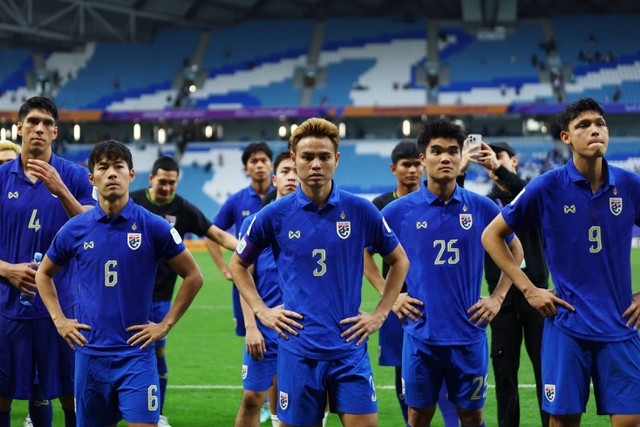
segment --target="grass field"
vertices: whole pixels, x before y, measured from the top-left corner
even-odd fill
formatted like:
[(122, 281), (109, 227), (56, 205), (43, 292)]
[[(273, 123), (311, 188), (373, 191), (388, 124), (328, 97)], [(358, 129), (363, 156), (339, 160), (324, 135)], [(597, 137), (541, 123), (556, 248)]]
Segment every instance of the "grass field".
[[(230, 283), (223, 279), (205, 252), (195, 252), (195, 256), (203, 271), (205, 282), (202, 290), (185, 316), (169, 335), (167, 350), (169, 369), (169, 388), (164, 411), (173, 427), (205, 427), (232, 426), (241, 396), (241, 368), (243, 340), (233, 334)], [(377, 366), (377, 334), (371, 340), (369, 348), (375, 377), (379, 406), (379, 425), (383, 427), (396, 427), (404, 425), (395, 395), (393, 368)], [(540, 426), (536, 401), (533, 374), (524, 349), (520, 372), (521, 426)], [(596, 416), (592, 394), (582, 425), (593, 427), (610, 425), (609, 418)], [(485, 407), (486, 426), (497, 426), (495, 392), (490, 388)], [(26, 402), (15, 402), (12, 411), (12, 426), (21, 426), (27, 411)], [(632, 254), (632, 267), (634, 274), (634, 288), (640, 291), (640, 249), (633, 249)], [(363, 287), (363, 310), (372, 310), (378, 299), (369, 285)], [(64, 426), (58, 403), (54, 401), (54, 427)], [(330, 415), (327, 426), (339, 426), (340, 422), (335, 415)], [(437, 415), (432, 427), (444, 426), (441, 418)], [(490, 368), (490, 384), (493, 384), (492, 372)]]

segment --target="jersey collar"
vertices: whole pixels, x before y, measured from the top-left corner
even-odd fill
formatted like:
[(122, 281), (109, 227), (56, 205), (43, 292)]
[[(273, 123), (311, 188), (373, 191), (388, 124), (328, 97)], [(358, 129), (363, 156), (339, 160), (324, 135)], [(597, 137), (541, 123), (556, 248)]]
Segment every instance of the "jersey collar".
[[(421, 189), (424, 199), (431, 205), (440, 206), (444, 206), (445, 204), (443, 200), (439, 198), (430, 191), (427, 186), (427, 180), (424, 180), (421, 185)], [(451, 201), (461, 202), (463, 198), (461, 187), (456, 184), (456, 186), (452, 195), (449, 203), (453, 202)]]
[(96, 214), (95, 215), (100, 222), (108, 222), (120, 218), (124, 221), (131, 219), (136, 205), (132, 198), (129, 197), (128, 201), (120, 213), (114, 218), (109, 217), (100, 207), (99, 203), (97, 203), (92, 211)]
[[(9, 170), (10, 172), (15, 174), (19, 177), (28, 180), (30, 183), (31, 181), (25, 176), (21, 160), (22, 154), (21, 153), (16, 157), (15, 162), (11, 163)], [(49, 164), (59, 171), (59, 166), (62, 160), (52, 152)]]
[[(295, 196), (301, 206), (306, 209), (312, 209), (317, 210), (317, 204), (310, 199), (302, 190), (301, 186), (298, 186), (295, 193)], [(338, 187), (334, 180), (331, 180), (332, 186), (332, 190), (326, 203), (323, 209), (327, 206), (334, 206), (338, 205), (340, 198), (339, 194)]]
[[(565, 166), (568, 176), (570, 181), (580, 186), (583, 186), (590, 189), (590, 183), (576, 168), (572, 157)], [(602, 191), (606, 191), (610, 187), (615, 187), (615, 180), (614, 176), (611, 172), (610, 167), (606, 159), (603, 158), (603, 171), (605, 171), (607, 180), (605, 184), (602, 189)]]

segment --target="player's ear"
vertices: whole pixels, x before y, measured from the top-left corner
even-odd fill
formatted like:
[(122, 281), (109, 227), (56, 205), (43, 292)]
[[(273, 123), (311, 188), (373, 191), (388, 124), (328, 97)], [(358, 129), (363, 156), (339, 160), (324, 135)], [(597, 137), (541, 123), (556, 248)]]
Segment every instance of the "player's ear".
[(135, 178), (136, 174), (135, 175), (135, 170), (133, 169), (132, 168), (129, 172), (130, 182), (133, 182)]
[(90, 183), (95, 186), (94, 182), (94, 178), (92, 173), (89, 173), (88, 176)]
[(340, 152), (336, 152), (336, 156), (335, 154), (336, 160), (336, 167), (338, 166), (340, 157)]
[(568, 145), (570, 144), (570, 138), (569, 133), (565, 131), (561, 131), (560, 134), (560, 138), (563, 142), (564, 143)]

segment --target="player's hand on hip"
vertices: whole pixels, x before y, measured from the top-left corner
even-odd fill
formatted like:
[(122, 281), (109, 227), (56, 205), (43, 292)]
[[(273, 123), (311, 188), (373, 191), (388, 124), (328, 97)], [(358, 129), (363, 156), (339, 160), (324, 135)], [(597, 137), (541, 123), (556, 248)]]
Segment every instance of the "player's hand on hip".
[(392, 310), (403, 324), (407, 324), (407, 318), (408, 318), (415, 322), (421, 317), (423, 316), (423, 312), (417, 307), (423, 307), (424, 303), (420, 300), (412, 297), (405, 292), (400, 293), (393, 306)]
[(21, 263), (17, 264), (9, 264), (6, 271), (6, 277), (12, 285), (22, 292), (34, 296), (36, 288), (35, 279), (36, 271), (32, 269), (29, 263)]
[(77, 319), (62, 318), (54, 322), (54, 323), (59, 334), (74, 351), (75, 349), (75, 345), (82, 347), (88, 342), (87, 338), (81, 333), (81, 330), (91, 331), (91, 327), (88, 325), (78, 323)]
[(273, 308), (268, 308), (260, 313), (256, 312), (256, 315), (262, 324), (278, 332), (280, 336), (285, 339), (289, 339), (289, 335), (298, 336), (298, 330), (302, 330), (303, 326), (295, 320), (300, 320), (304, 319), (302, 315), (296, 312), (284, 309), (284, 304)]
[(66, 187), (56, 169), (48, 163), (44, 161), (35, 159), (29, 159), (27, 165), (27, 169), (37, 178), (41, 180), (50, 193), (56, 196), (61, 195)]
[(632, 296), (632, 302), (630, 306), (626, 309), (622, 316), (627, 319), (626, 325), (635, 329), (640, 328), (640, 291)]
[(256, 326), (246, 327), (245, 343), (247, 351), (255, 360), (262, 360), (266, 351), (266, 346), (264, 338), (262, 334)]
[(387, 316), (378, 315), (362, 311), (359, 311), (358, 315), (354, 317), (346, 318), (340, 321), (340, 324), (344, 325), (349, 324), (354, 324), (341, 334), (341, 338), (346, 338), (346, 342), (350, 342), (357, 339), (356, 346), (358, 346), (364, 342), (368, 336), (379, 330)]
[(557, 314), (557, 305), (562, 306), (571, 311), (575, 311), (575, 308), (567, 302), (556, 296), (550, 291), (546, 289), (537, 288), (532, 286), (526, 291), (524, 295), (530, 305), (534, 308), (544, 317), (550, 317)]
[(476, 304), (475, 304), (467, 310), (467, 314), (473, 313), (469, 319), (470, 322), (475, 323), (476, 326), (481, 326), (485, 327), (493, 320), (500, 310), (501, 306), (501, 301), (497, 298), (489, 296), (490, 297), (481, 297)]
[(131, 326), (126, 329), (127, 332), (138, 331), (126, 341), (132, 346), (140, 345), (141, 350), (152, 344), (153, 342), (158, 341), (166, 337), (170, 328), (162, 323), (156, 323), (150, 322), (143, 325), (137, 325)]

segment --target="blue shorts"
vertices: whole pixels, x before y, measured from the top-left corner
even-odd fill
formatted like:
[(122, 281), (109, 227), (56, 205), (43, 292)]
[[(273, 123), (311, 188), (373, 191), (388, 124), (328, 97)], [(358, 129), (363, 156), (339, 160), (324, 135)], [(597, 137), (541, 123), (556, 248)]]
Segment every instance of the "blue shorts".
[(393, 366), (398, 367), (402, 365), (402, 353), (404, 330), (403, 332), (402, 324), (398, 317), (391, 311), (379, 331), (379, 366)]
[(76, 387), (75, 391), (77, 422), (77, 427), (101, 427), (105, 425), (114, 424), (124, 418), (128, 423), (158, 423), (160, 414), (160, 407), (159, 384), (155, 355), (152, 350), (139, 353), (120, 356), (91, 356), (76, 351)]
[(278, 345), (277, 341), (265, 340), (267, 349), (262, 360), (256, 360), (248, 353), (245, 345), (242, 370), (242, 377), (243, 389), (252, 391), (261, 392), (267, 391), (271, 386), (277, 371), (277, 357)]
[(0, 316), (0, 397), (21, 400), (27, 400), (31, 398), (32, 384), (37, 381), (40, 385), (42, 400), (48, 400), (64, 396), (73, 396), (74, 384), (74, 352), (59, 335), (55, 326), (50, 318), (39, 319), (17, 320)]
[(233, 316), (235, 332), (237, 336), (245, 336), (246, 332), (243, 314), (240, 301), (240, 294), (234, 283), (232, 287), (232, 300)]
[(278, 418), (290, 426), (305, 426), (322, 422), (328, 397), (331, 412), (351, 414), (368, 414), (377, 412), (377, 400), (371, 367), (366, 345), (363, 345), (350, 355), (334, 360), (322, 360), (306, 358), (290, 353), (280, 346), (278, 352)]
[[(171, 307), (171, 301), (152, 301), (151, 319), (150, 320), (155, 323), (160, 323), (168, 313)], [(164, 347), (166, 344), (166, 337), (161, 340), (159, 340), (154, 343), (155, 347)]]
[(464, 345), (454, 345), (442, 346), (425, 344), (414, 337), (405, 333), (403, 350), (402, 379), (404, 388), (405, 400), (408, 406), (415, 408), (425, 408), (436, 405), (443, 380), (447, 386), (449, 400), (458, 407), (469, 410), (474, 410), (483, 408), (487, 393), (488, 369), (488, 349), (486, 335), (481, 342)]
[(630, 339), (618, 342), (603, 342), (586, 340), (573, 337), (556, 327), (551, 319), (545, 319), (542, 347), (542, 376), (543, 390), (542, 409), (554, 415), (576, 414), (585, 412), (590, 390), (590, 379), (593, 383), (598, 415), (633, 414), (640, 414), (640, 336), (636, 335)]

